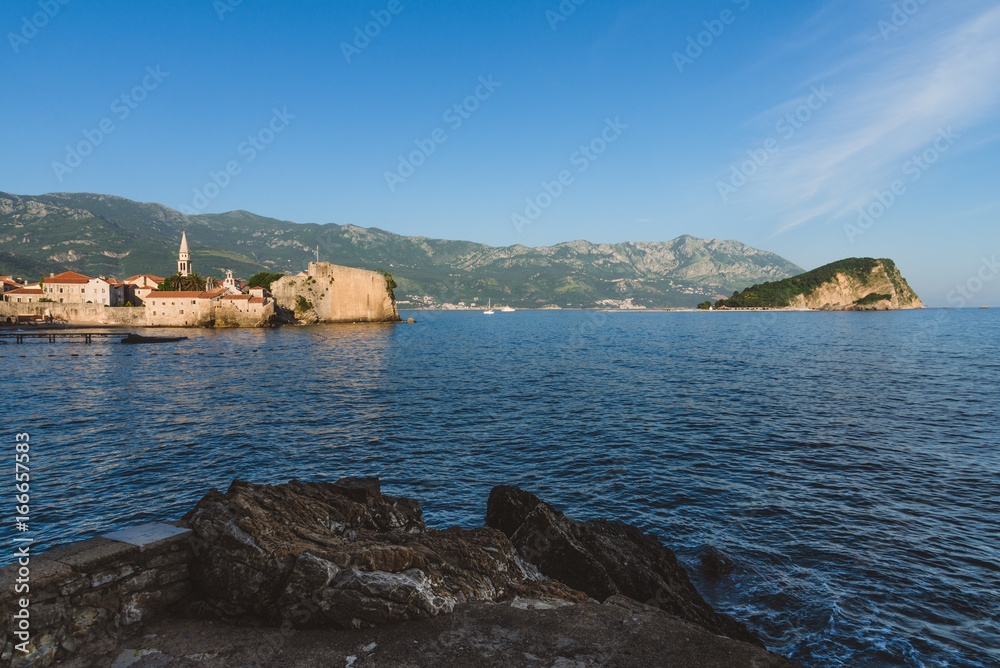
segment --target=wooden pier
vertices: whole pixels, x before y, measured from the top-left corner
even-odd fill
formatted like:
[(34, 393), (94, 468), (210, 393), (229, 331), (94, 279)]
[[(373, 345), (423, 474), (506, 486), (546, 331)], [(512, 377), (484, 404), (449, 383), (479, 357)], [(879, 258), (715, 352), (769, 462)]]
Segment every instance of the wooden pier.
[(50, 343), (66, 340), (82, 340), (87, 344), (91, 344), (94, 339), (116, 339), (120, 340), (126, 336), (128, 332), (54, 332), (48, 331), (46, 332), (22, 332), (0, 333), (0, 341), (9, 340), (15, 340), (18, 345), (24, 343), (26, 339), (42, 339)]

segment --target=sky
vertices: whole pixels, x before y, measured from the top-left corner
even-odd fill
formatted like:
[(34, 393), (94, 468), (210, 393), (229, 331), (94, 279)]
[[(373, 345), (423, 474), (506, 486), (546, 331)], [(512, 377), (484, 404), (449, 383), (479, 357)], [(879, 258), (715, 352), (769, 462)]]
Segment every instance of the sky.
[(929, 306), (1000, 306), (1000, 7), (994, 0), (666, 1), (537, 0), (463, 3), (423, 0), (279, 3), (266, 0), (179, 0), (168, 3), (114, 3), (101, 0), (7, 0), (0, 9), (0, 151), (0, 190), (28, 196), (52, 192), (97, 192), (163, 204), (193, 214), (243, 209), (292, 222), (352, 224), (412, 235), (534, 247), (583, 238), (593, 242), (664, 241), (683, 235), (736, 240), (774, 252), (807, 269), (851, 256), (891, 257)]

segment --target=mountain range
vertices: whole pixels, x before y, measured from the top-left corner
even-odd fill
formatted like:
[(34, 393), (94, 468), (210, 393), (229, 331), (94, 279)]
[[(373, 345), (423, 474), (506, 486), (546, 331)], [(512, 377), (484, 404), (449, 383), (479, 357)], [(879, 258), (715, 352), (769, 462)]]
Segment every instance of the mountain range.
[(690, 307), (705, 299), (719, 299), (756, 283), (778, 280), (801, 273), (803, 269), (775, 254), (737, 242), (682, 236), (670, 241), (601, 244), (577, 240), (537, 249), (521, 245), (494, 247), (479, 243), (400, 235), (379, 229), (335, 224), (302, 224), (260, 216), (246, 211), (188, 216), (161, 204), (141, 203), (110, 195), (82, 193), (53, 193), (37, 196), (20, 196), (0, 192), (0, 272), (34, 280), (48, 273), (68, 270), (123, 278), (140, 272), (164, 276), (174, 273), (181, 233), (186, 230), (196, 273), (220, 278), (228, 268), (245, 278), (260, 271), (283, 273), (300, 271), (319, 254), (320, 260), (353, 267), (391, 271), (398, 284), (396, 295), (403, 305), (436, 305), (492, 301), (522, 307), (588, 307), (601, 306)]

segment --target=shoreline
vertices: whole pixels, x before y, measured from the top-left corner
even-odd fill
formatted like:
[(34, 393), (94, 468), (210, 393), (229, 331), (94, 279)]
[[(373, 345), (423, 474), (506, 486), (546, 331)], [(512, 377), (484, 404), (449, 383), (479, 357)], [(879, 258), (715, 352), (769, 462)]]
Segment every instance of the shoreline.
[[(949, 307), (932, 307), (897, 309), (886, 309), (882, 311), (864, 311), (857, 309), (817, 309), (792, 307), (782, 308), (755, 308), (751, 309), (737, 308), (714, 309), (682, 308), (614, 309), (574, 307), (550, 308), (525, 308), (516, 308), (515, 312), (525, 311), (534, 312), (589, 312), (622, 314), (627, 313), (710, 313), (761, 312), (814, 312), (818, 313), (831, 312), (879, 312), (902, 311), (935, 310), (949, 310)], [(461, 309), (424, 308), (400, 310), (401, 313), (416, 312), (450, 313), (481, 313), (483, 309), (473, 308)], [(964, 307), (970, 310), (979, 310), (986, 307)]]
[[(299, 323), (282, 323), (258, 327), (233, 327), (107, 323), (80, 321), (73, 321), (61, 323), (0, 323), (0, 333), (11, 332), (70, 331), (79, 330), (123, 330), (165, 329), (174, 330), (239, 330), (281, 329), (287, 327), (309, 327), (339, 325), (383, 325), (418, 324), (412, 316), (405, 317), (401, 316), (398, 320), (386, 321), (356, 321)], [(696, 313), (824, 313), (925, 311), (938, 310), (989, 310), (991, 307), (967, 307), (961, 308), (939, 307), (874, 310), (858, 309), (812, 309), (808, 308), (728, 309), (711, 310), (692, 308), (645, 309), (629, 309), (563, 308), (557, 309), (535, 308), (522, 308), (515, 311), (538, 312), (582, 312), (612, 314)], [(480, 309), (424, 309), (404, 309), (401, 314), (420, 313), (481, 313)]]
[[(720, 667), (800, 668), (798, 664), (768, 651), (759, 637), (738, 620), (714, 610), (701, 596), (671, 550), (635, 527), (607, 520), (574, 521), (519, 487), (495, 486), (489, 495), (484, 527), (437, 530), (426, 526), (418, 500), (383, 495), (378, 478), (343, 478), (333, 483), (307, 482), (261, 485), (235, 479), (225, 493), (212, 489), (180, 520), (139, 525), (31, 555), (29, 567), (13, 563), (0, 570), (0, 612), (9, 618), (18, 608), (30, 612), (28, 630), (0, 629), (0, 652), (17, 668), (54, 665), (127, 665), (144, 656), (158, 665), (191, 659), (206, 667), (244, 665), (343, 665), (359, 667), (403, 663), (415, 666), (563, 665), (559, 659), (591, 665), (710, 665)], [(31, 592), (16, 598), (12, 584), (19, 577), (30, 577)]]

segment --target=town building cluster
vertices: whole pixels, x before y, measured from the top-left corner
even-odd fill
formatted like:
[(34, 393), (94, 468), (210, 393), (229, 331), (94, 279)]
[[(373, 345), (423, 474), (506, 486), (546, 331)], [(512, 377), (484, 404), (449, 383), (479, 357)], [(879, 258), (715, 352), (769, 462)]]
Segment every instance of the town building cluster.
[[(23, 283), (11, 276), (0, 276), (0, 301), (15, 304), (31, 304), (44, 303), (74, 305), (97, 305), (111, 307), (145, 307), (147, 324), (170, 326), (195, 324), (215, 317), (220, 308), (239, 316), (252, 317), (263, 315), (268, 307), (273, 307), (274, 299), (266, 289), (259, 287), (251, 288), (228, 272), (221, 284), (209, 278), (204, 291), (168, 291), (157, 289), (166, 279), (152, 274), (139, 274), (123, 280), (102, 276), (94, 277), (75, 272), (53, 273), (35, 283)], [(183, 277), (192, 275), (193, 267), (185, 231), (182, 236), (178, 259), (178, 273)]]

